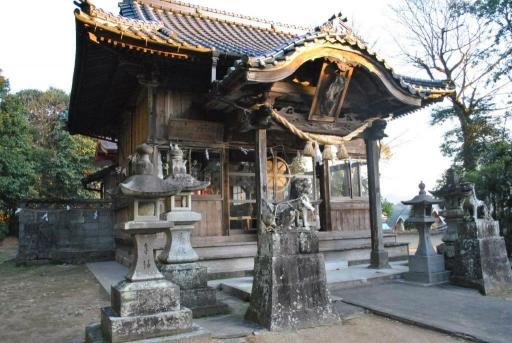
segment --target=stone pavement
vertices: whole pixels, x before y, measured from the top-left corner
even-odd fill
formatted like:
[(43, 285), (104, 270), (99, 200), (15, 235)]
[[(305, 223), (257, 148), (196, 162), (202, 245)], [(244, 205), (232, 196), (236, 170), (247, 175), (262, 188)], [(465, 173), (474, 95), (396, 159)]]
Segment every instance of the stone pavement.
[[(404, 273), (408, 271), (408, 267), (402, 264), (405, 262), (391, 262), (392, 268), (379, 270), (375, 269), (369, 269), (367, 265), (359, 265), (347, 267), (338, 267), (334, 265), (326, 263), (326, 269), (327, 285), (332, 294), (333, 290), (371, 285), (372, 284), (386, 282), (398, 278)], [(209, 281), (210, 286), (222, 289), (225, 292), (241, 299), (245, 301), (249, 301), (252, 287), (252, 277), (240, 277), (238, 278), (233, 278)], [(334, 301), (337, 298), (333, 297)]]
[(512, 298), (505, 299), (488, 296), (483, 296), (475, 290), (446, 285), (429, 287), (424, 287), (397, 281), (383, 284), (378, 284), (368, 287), (338, 290), (331, 293), (346, 303), (362, 307), (378, 314), (397, 320), (465, 338), (485, 342), (508, 343), (512, 342)]

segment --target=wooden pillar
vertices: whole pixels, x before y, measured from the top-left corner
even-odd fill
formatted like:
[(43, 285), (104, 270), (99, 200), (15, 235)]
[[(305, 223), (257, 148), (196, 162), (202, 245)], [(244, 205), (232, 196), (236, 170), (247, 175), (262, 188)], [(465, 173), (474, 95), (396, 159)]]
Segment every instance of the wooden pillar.
[(319, 176), (320, 190), (320, 197), (322, 201), (319, 207), (320, 222), (321, 228), (325, 231), (332, 231), (331, 214), (331, 204), (330, 189), (329, 166), (329, 160), (324, 160), (322, 166), (319, 165), (317, 171)]
[(258, 233), (262, 232), (264, 225), (262, 221), (261, 214), (261, 206), (263, 199), (267, 199), (267, 152), (266, 129), (256, 129), (255, 131), (256, 149), (255, 147), (256, 171), (255, 175), (256, 191), (256, 205), (257, 223)]
[(378, 141), (386, 136), (384, 130), (387, 124), (385, 120), (377, 120), (373, 122), (371, 127), (367, 128), (364, 132), (364, 137), (366, 148), (368, 176), (370, 215), (371, 245), (370, 268), (374, 268), (378, 269), (385, 268), (390, 268), (388, 260), (388, 254), (384, 249), (384, 245), (382, 227), (382, 217), (381, 198), (380, 185), (379, 162), (380, 154), (378, 145)]
[(223, 176), (223, 214), (222, 219), (223, 231), (223, 235), (228, 236), (230, 235), (230, 219), (229, 221), (230, 213), (230, 196), (229, 173), (229, 148), (226, 146), (223, 150), (223, 166), (222, 170)]

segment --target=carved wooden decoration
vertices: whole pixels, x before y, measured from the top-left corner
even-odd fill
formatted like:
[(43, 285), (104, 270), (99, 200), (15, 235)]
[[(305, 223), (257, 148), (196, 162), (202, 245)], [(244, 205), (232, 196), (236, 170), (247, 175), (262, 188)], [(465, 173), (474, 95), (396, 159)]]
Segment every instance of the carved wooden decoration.
[(342, 65), (333, 61), (326, 61), (323, 65), (318, 81), (309, 116), (309, 120), (315, 121), (334, 122), (339, 116), (348, 88), (353, 69), (352, 67)]

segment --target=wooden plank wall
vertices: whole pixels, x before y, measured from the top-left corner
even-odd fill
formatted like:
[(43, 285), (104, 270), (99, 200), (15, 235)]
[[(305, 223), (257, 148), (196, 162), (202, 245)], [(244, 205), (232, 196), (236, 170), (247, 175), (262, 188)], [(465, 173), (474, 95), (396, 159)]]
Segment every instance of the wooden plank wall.
[(222, 206), (223, 200), (192, 200), (192, 209), (196, 212), (201, 213), (202, 217), (201, 222), (197, 223), (194, 228), (193, 236), (197, 237), (214, 236), (223, 236), (223, 225), (222, 221), (223, 213)]
[(367, 199), (365, 200), (355, 200), (340, 202), (331, 202), (331, 223), (333, 231), (353, 232), (362, 231), (367, 231), (370, 229), (369, 208), (369, 203)]
[(149, 113), (147, 91), (143, 89), (139, 97), (134, 111), (126, 115), (124, 121), (120, 126), (118, 143), (119, 155), (119, 165), (123, 166), (127, 166), (128, 162), (128, 156), (132, 155), (135, 151), (136, 146), (147, 141), (149, 130), (148, 119)]
[[(190, 109), (195, 93), (179, 91), (173, 91), (162, 89), (158, 89), (156, 95), (156, 132), (155, 137), (158, 143), (167, 145), (169, 141), (168, 132), (169, 132), (168, 123), (170, 119), (180, 119), (193, 118), (200, 114), (190, 113)], [(192, 202), (192, 210), (202, 214), (202, 220), (194, 226), (193, 237), (220, 236), (224, 235), (223, 219), (223, 199), (213, 200), (200, 200), (194, 199)]]
[(158, 89), (156, 93), (156, 139), (161, 142), (168, 140), (167, 133), (168, 135), (168, 123), (169, 119), (186, 118), (190, 108), (194, 94), (187, 92), (172, 91), (163, 89)]

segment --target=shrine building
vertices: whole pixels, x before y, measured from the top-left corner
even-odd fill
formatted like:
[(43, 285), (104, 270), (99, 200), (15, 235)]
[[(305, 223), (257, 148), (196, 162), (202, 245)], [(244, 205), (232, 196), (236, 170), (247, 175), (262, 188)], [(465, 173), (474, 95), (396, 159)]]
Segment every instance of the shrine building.
[[(397, 243), (393, 234), (382, 231), (378, 161), (380, 143), (387, 122), (439, 101), (454, 91), (452, 85), (444, 81), (416, 79), (399, 74), (348, 27), (342, 15), (335, 15), (317, 28), (289, 25), (171, 0), (122, 0), (119, 16), (108, 13), (83, 0), (76, 10), (76, 57), (68, 124), (70, 132), (98, 138), (98, 156), (105, 168), (84, 180), (85, 186), (101, 183), (102, 198), (109, 199), (113, 188), (131, 174), (135, 147), (144, 142), (156, 148), (152, 158), (156, 174), (162, 178), (169, 174), (168, 165), (170, 144), (179, 144), (187, 161), (188, 172), (198, 179), (211, 182), (209, 187), (193, 194), (193, 210), (202, 214), (202, 219), (193, 232), (193, 245), (211, 274), (249, 274), (256, 253), (257, 231), (261, 224), (259, 207), (261, 199), (276, 202), (288, 199), (292, 177), (308, 178), (313, 186), (310, 197), (317, 210), (309, 214), (309, 225), (319, 231), (320, 249), (328, 261), (344, 260), (353, 263), (369, 261), (376, 267), (383, 267), (389, 259), (408, 258), (407, 245)], [(132, 256), (130, 243), (121, 233), (115, 233), (116, 261), (130, 265)], [(122, 211), (118, 211), (116, 220), (122, 220)], [(168, 204), (161, 202), (163, 213)], [(166, 243), (162, 236), (161, 247)]]

